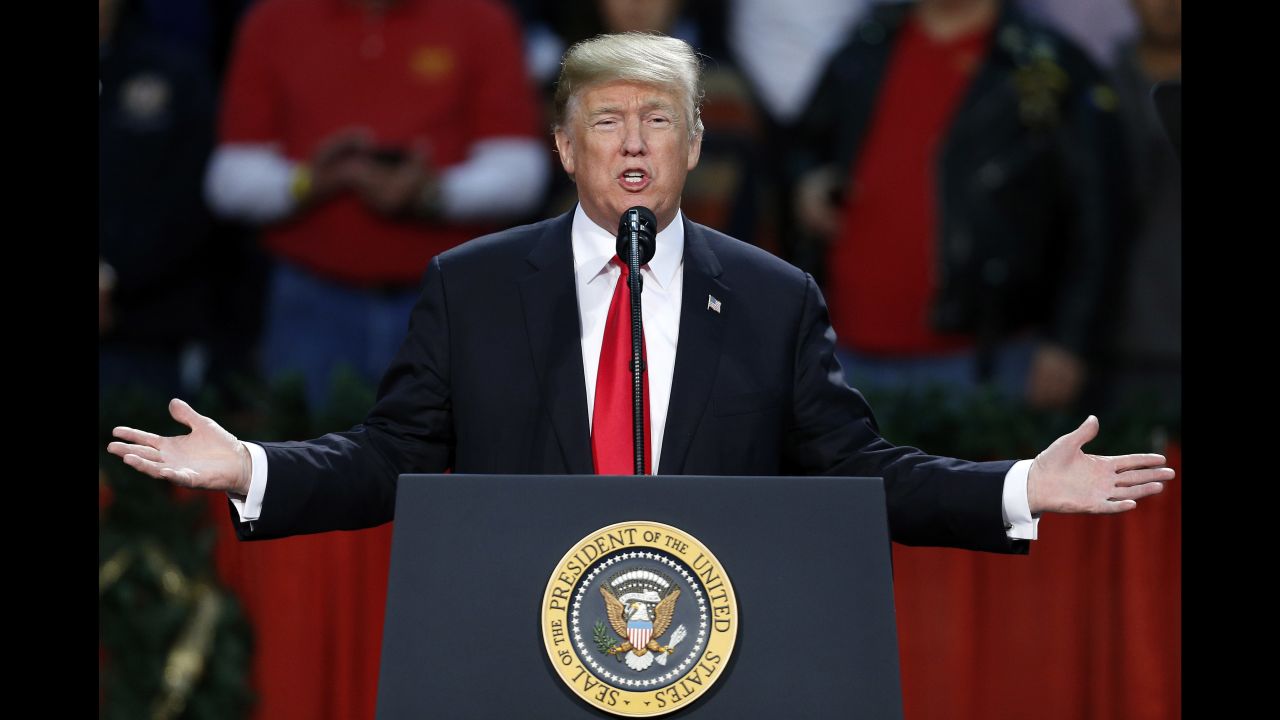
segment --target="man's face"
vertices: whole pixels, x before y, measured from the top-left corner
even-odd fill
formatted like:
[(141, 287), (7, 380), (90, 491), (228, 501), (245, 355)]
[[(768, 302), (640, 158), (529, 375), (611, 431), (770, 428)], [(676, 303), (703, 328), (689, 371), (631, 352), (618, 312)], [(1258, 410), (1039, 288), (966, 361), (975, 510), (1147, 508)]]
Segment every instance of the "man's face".
[(677, 96), (664, 87), (626, 81), (618, 81), (588, 88), (571, 101), (564, 127), (556, 131), (555, 139), (563, 168), (575, 179), (580, 202), (586, 215), (600, 227), (615, 233), (622, 214), (630, 207), (641, 205), (653, 210), (661, 231), (674, 219), (687, 173), (698, 164), (701, 135), (690, 141), (688, 123)]

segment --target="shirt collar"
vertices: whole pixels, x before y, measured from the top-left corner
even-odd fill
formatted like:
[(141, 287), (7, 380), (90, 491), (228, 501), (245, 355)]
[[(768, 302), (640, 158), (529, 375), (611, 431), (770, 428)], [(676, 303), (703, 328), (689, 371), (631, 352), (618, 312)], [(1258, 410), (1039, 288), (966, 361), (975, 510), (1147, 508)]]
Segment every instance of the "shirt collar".
[[(588, 283), (604, 270), (616, 253), (616, 235), (600, 227), (587, 217), (579, 203), (573, 217), (571, 234), (575, 273), (580, 283)], [(652, 279), (661, 287), (667, 287), (674, 280), (675, 274), (682, 261), (684, 246), (684, 229), (682, 212), (677, 208), (676, 216), (666, 228), (658, 233), (654, 257), (644, 267), (649, 269)]]

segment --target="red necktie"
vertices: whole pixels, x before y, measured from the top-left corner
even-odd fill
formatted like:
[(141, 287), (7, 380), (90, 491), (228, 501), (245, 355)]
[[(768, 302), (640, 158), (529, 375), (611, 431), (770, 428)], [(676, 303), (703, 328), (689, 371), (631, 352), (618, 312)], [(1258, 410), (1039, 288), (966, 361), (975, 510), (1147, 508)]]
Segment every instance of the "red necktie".
[[(592, 452), (596, 473), (603, 475), (631, 475), (634, 471), (631, 353), (631, 309), (628, 267), (615, 257), (612, 261), (622, 268), (608, 311), (600, 356), (594, 402), (592, 429)], [(651, 462), (648, 376), (647, 369), (643, 373), (644, 429), (644, 472), (649, 475)]]

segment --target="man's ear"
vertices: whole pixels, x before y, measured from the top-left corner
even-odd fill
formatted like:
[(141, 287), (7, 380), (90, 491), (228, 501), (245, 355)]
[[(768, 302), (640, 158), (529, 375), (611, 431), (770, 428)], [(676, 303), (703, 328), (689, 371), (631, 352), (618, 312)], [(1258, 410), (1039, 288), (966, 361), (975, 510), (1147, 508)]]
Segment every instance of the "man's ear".
[(700, 159), (700, 153), (703, 134), (700, 132), (690, 141), (687, 170), (692, 171), (697, 165)]
[(555, 143), (561, 164), (567, 174), (571, 177), (574, 175), (575, 168), (574, 157), (574, 148), (571, 136), (562, 128), (556, 128), (554, 135)]

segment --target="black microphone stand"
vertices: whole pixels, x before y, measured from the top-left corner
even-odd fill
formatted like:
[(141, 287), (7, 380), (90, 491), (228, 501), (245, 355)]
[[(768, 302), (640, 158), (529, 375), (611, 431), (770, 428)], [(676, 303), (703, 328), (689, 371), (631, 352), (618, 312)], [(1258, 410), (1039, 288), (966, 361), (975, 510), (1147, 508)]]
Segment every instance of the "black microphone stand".
[(631, 342), (632, 352), (631, 363), (633, 386), (633, 427), (634, 475), (645, 475), (644, 450), (644, 417), (643, 384), (644, 360), (643, 353), (643, 323), (641, 311), (641, 297), (643, 282), (640, 271), (639, 213), (632, 209), (629, 213), (629, 223), (630, 227), (628, 249), (629, 289), (631, 300)]
[(632, 383), (634, 475), (645, 475), (644, 411), (644, 377), (645, 367), (641, 297), (643, 284), (640, 267), (651, 259), (654, 253), (656, 241), (656, 219), (651, 210), (638, 205), (626, 211), (622, 219), (622, 229), (619, 246), (628, 268), (628, 280), (631, 303), (631, 359)]

